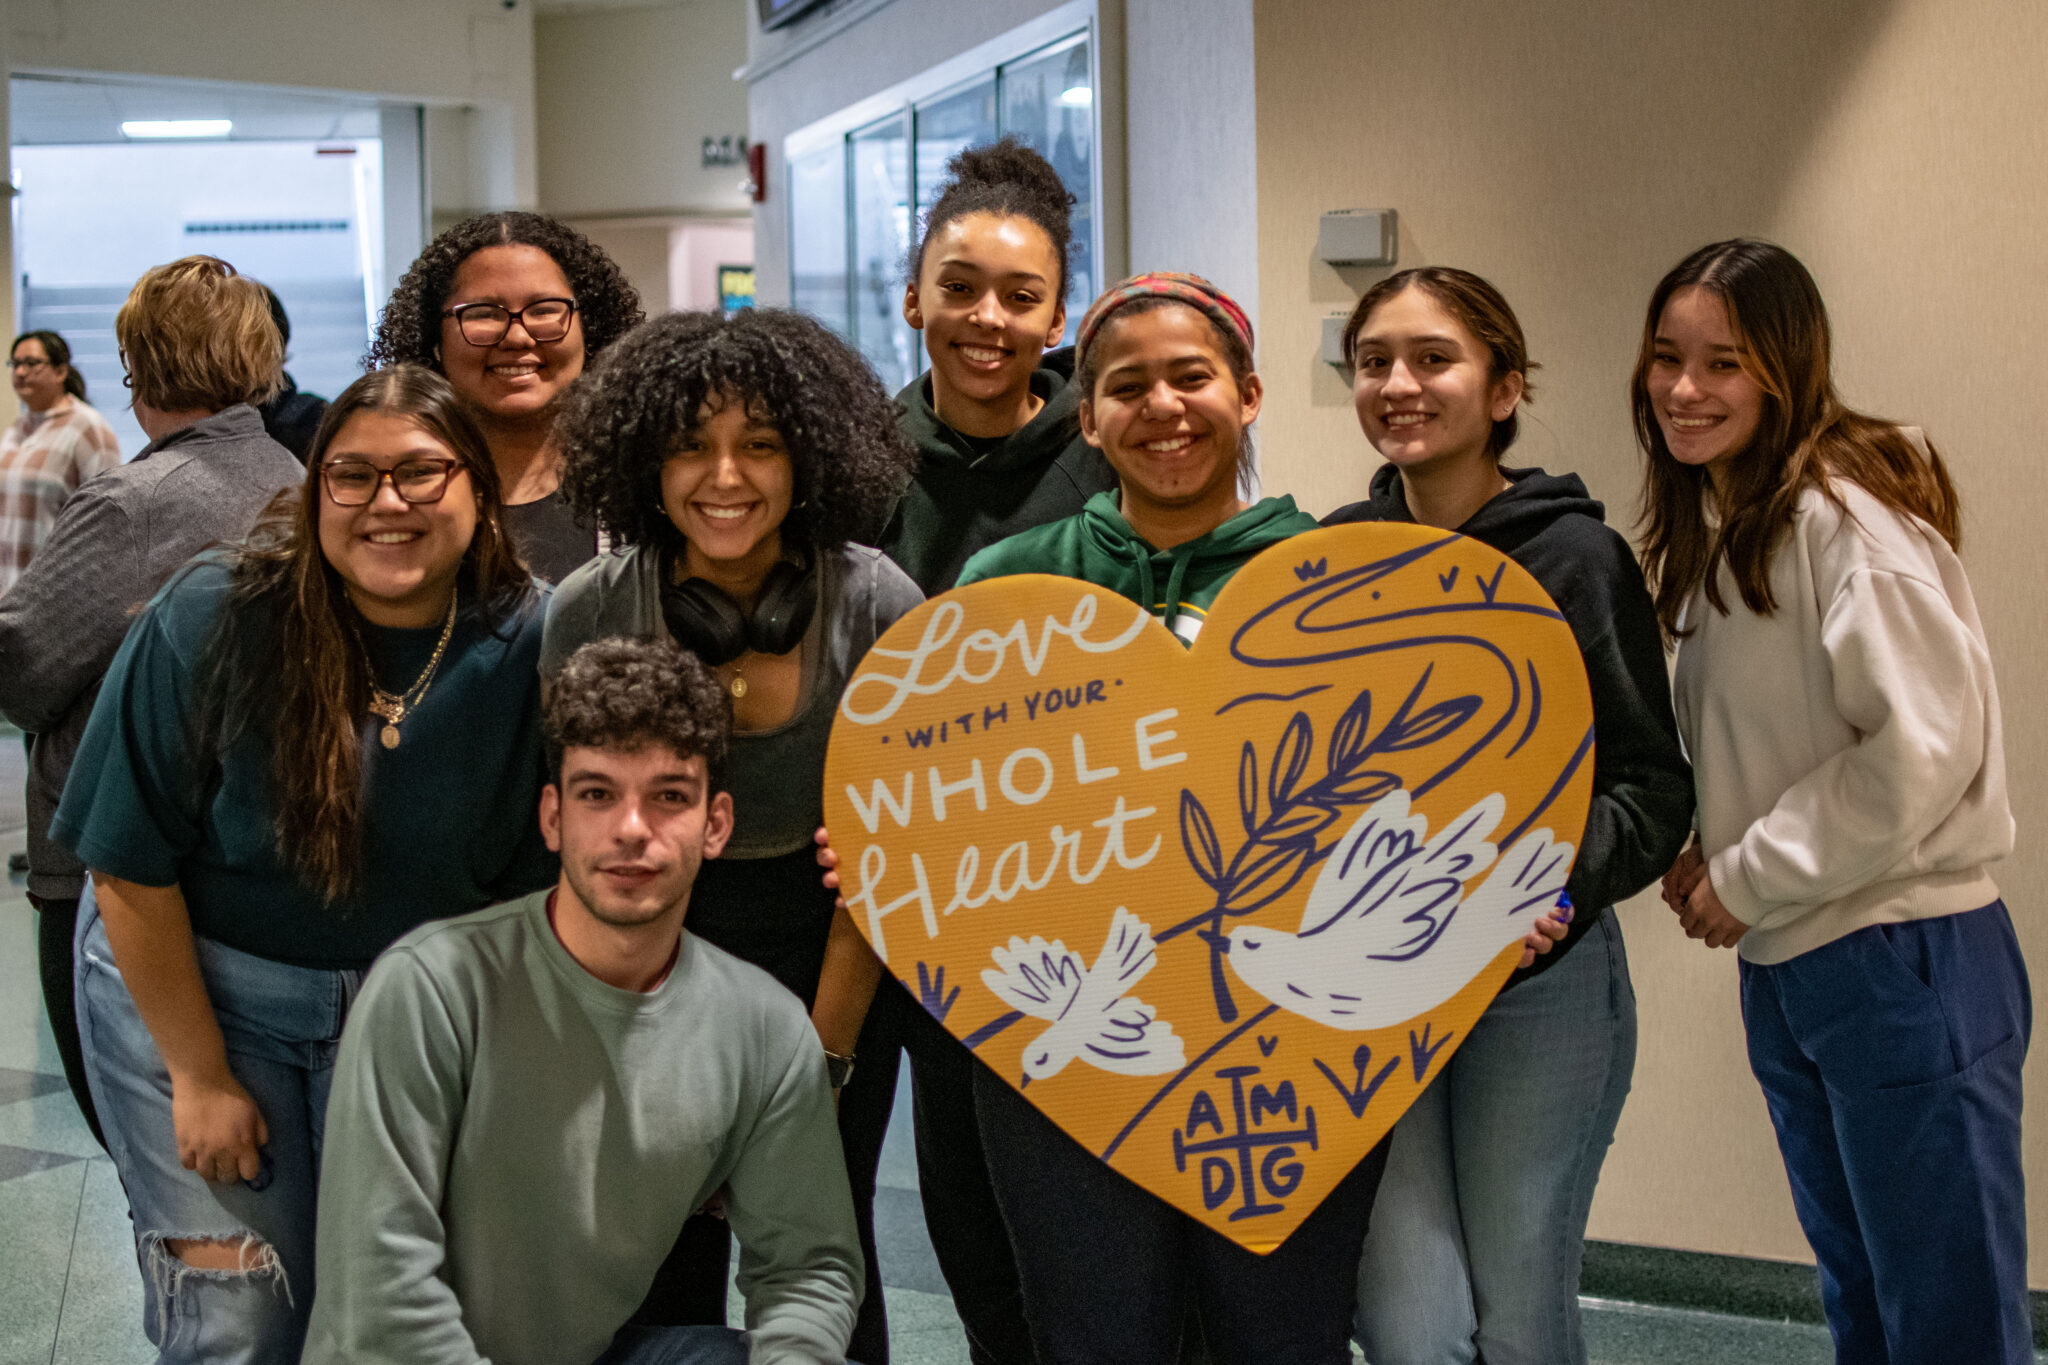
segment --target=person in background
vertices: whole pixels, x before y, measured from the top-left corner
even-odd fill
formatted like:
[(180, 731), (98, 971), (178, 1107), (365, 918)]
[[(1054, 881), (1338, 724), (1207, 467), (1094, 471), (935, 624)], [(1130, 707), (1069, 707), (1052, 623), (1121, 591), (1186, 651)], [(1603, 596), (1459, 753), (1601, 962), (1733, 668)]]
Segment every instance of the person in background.
[(523, 560), (543, 582), (558, 583), (597, 553), (599, 527), (573, 510), (562, 494), (562, 458), (553, 427), (560, 403), (570, 386), (605, 349), (643, 319), (640, 297), (611, 258), (583, 235), (551, 218), (530, 212), (504, 212), (465, 219), (433, 239), (402, 278), (383, 314), (365, 361), (370, 367), (412, 362), (440, 372), (471, 409), (486, 435), (504, 492), (506, 525)]
[[(321, 419), (328, 406), (327, 398), (299, 391), (292, 375), (284, 370), (279, 391), (258, 407), (268, 434), (303, 461), (308, 455)], [(278, 329), (283, 346), (289, 348), (292, 330), (284, 306), (273, 289), (263, 285), (272, 320)]]
[[(649, 321), (620, 341), (571, 396), (561, 422), (570, 503), (612, 530), (615, 548), (568, 577), (552, 601), (541, 658), (550, 678), (580, 645), (613, 636), (674, 640), (709, 666), (732, 695), (735, 727), (729, 771), (736, 823), (723, 855), (700, 872), (688, 911), (691, 934), (767, 971), (809, 1009), (831, 1068), (868, 1285), (850, 1353), (865, 1365), (887, 1365), (889, 1342), (872, 1222), (875, 1178), (899, 1065), (891, 1018), (869, 1009), (883, 967), (812, 869), (812, 834), (821, 821), (826, 745), (845, 681), (879, 635), (923, 599), (915, 586), (888, 557), (851, 539), (898, 496), (915, 462), (888, 397), (857, 353), (807, 315), (762, 308), (732, 314), (674, 313)], [(662, 1323), (724, 1321), (729, 1239), (723, 1222), (694, 1218), (654, 1285), (645, 1320)]]
[[(1071, 198), (1053, 167), (1031, 148), (1007, 138), (956, 154), (909, 263), (903, 316), (921, 335), (932, 368), (897, 395), (903, 429), (919, 450), (919, 466), (878, 543), (929, 596), (949, 589), (972, 554), (1013, 534), (1078, 513), (1091, 496), (1114, 487), (1115, 472), (1080, 433), (1072, 348), (1055, 350), (1065, 332)], [(972, 1054), (891, 978), (881, 984), (876, 1008), (894, 1015), (912, 1066), (919, 1190), (935, 1254), (960, 1316), (975, 1365), (1030, 1365), (1017, 1281), (972, 1111)]]
[(11, 383), (23, 410), (0, 436), (0, 594), (4, 594), (27, 568), (38, 547), (49, 534), (64, 503), (84, 482), (121, 463), (117, 439), (107, 421), (86, 401), (86, 380), (70, 363), (70, 349), (59, 333), (35, 330), (15, 339), (9, 363)]
[(1838, 1361), (2023, 1365), (2032, 1359), (2022, 1147), (2022, 1066), (2031, 1033), (2031, 987), (2009, 915), (1988, 868), (2013, 850), (1998, 695), (1986, 639), (1957, 547), (1961, 509), (1945, 465), (1920, 432), (1846, 408), (1832, 384), (1830, 322), (1812, 275), (1786, 250), (1740, 238), (1704, 246), (1674, 267), (1652, 292), (1631, 387), (1636, 431), (1646, 459), (1644, 555), (1664, 630), (1677, 641), (1675, 704), (1697, 783), (1698, 838), (1666, 876), (1665, 896), (1687, 934), (1711, 947), (1737, 946), (1748, 1053), (1772, 1116), (1798, 1216), (1815, 1253)]
[(1374, 474), (1368, 499), (1333, 512), (1323, 523), (1384, 522), (1429, 525), (1476, 539), (1515, 559), (1556, 602), (1583, 656), (1597, 730), (1592, 799), (1568, 886), (1570, 928), (1556, 948), (1510, 978), (1441, 1073), (1397, 1123), (1361, 1266), (1355, 1332), (1372, 1365), (1583, 1364), (1577, 1293), (1585, 1230), (1597, 1179), (1630, 1086), (1636, 1051), (1636, 1010), (1620, 928), (1609, 907), (1652, 884), (1684, 845), (1692, 823), (1693, 781), (1678, 740), (1655, 611), (1632, 551), (1576, 475), (1504, 467), (1532, 370), (1520, 322), (1497, 288), (1469, 271), (1433, 266), (1399, 272), (1366, 291), (1344, 333), (1359, 422), (1384, 463)]
[(47, 833), (101, 683), (138, 609), (174, 571), (209, 543), (240, 540), (275, 494), (304, 478), (297, 460), (267, 436), (254, 406), (276, 391), (283, 351), (260, 286), (218, 259), (195, 255), (143, 274), (116, 316), (115, 330), (128, 373), (134, 415), (151, 442), (131, 461), (102, 474), (68, 498), (31, 565), (0, 599), (0, 713), (32, 737), (27, 797), (30, 898), (39, 910), (39, 966), (45, 1003), (67, 1080), (97, 1138), (102, 1136), (83, 1071), (73, 999), (73, 938), (85, 867)]
[[(555, 774), (540, 796), (539, 828), (562, 859), (558, 884), (515, 902), (419, 928), (396, 943), (371, 970), (342, 1037), (324, 1143), (315, 1300), (305, 1365), (382, 1361), (468, 1365), (482, 1358), (555, 1365), (737, 1365), (753, 1360), (840, 1365), (864, 1279), (824, 1057), (800, 1003), (763, 972), (687, 932), (695, 878), (717, 858), (733, 828), (734, 805), (723, 785), (730, 725), (727, 692), (708, 667), (668, 642), (613, 639), (583, 645), (556, 674), (545, 710)], [(648, 1327), (627, 1322), (686, 1218), (716, 1192), (741, 1245), (737, 1285), (748, 1303), (746, 1336), (719, 1325)]]
[(134, 1219), (149, 1333), (164, 1361), (297, 1362), (314, 1293), (315, 1192), (334, 1048), (364, 972), (382, 949), (426, 920), (479, 908), (550, 884), (558, 870), (532, 819), (545, 778), (535, 673), (545, 598), (504, 538), (493, 467), (476, 426), (443, 379), (416, 366), (366, 374), (338, 396), (320, 430), (297, 497), (280, 497), (243, 546), (204, 554), (171, 580), (136, 621), (110, 668), (50, 832), (93, 871), (81, 919), (76, 989), (88, 1076)]

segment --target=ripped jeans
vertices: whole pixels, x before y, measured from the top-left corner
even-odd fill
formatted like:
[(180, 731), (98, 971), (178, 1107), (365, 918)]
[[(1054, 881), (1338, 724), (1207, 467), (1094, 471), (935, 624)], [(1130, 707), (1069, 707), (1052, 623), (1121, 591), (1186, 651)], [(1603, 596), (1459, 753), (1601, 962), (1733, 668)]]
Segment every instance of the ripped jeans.
[[(206, 1181), (179, 1164), (172, 1117), (171, 1084), (164, 1062), (119, 973), (89, 888), (80, 906), (76, 961), (77, 999), (87, 1074), (116, 1165), (130, 1200), (145, 1291), (145, 1331), (163, 1362), (232, 1362), (236, 1365), (287, 1365), (300, 1357), (313, 1296), (316, 1182), (332, 1065), (342, 1025), (364, 973), (294, 967), (194, 938), (201, 973), (225, 1039), (230, 1068), (261, 1111), (270, 1133), (258, 1179), (222, 1184)], [(184, 1265), (165, 1244), (176, 1239), (241, 1244), (248, 1270), (201, 1270)]]

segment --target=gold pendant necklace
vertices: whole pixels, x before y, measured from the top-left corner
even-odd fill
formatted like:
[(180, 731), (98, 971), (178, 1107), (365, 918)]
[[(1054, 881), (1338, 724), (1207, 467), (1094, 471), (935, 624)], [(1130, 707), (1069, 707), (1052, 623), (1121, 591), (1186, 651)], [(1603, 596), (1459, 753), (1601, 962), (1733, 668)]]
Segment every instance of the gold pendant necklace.
[(735, 660), (733, 666), (733, 675), (728, 685), (731, 696), (735, 699), (743, 698), (748, 692), (748, 685), (741, 672), (739, 661)]
[[(368, 710), (384, 720), (380, 733), (381, 745), (388, 750), (397, 749), (401, 740), (399, 725), (423, 700), (434, 678), (452, 634), (459, 594), (452, 594), (448, 613), (433, 653), (418, 679), (402, 694), (393, 694), (376, 685), (372, 673), (371, 695)], [(359, 648), (362, 642), (359, 630), (357, 636)], [(365, 646), (364, 653), (367, 664), (368, 654)]]

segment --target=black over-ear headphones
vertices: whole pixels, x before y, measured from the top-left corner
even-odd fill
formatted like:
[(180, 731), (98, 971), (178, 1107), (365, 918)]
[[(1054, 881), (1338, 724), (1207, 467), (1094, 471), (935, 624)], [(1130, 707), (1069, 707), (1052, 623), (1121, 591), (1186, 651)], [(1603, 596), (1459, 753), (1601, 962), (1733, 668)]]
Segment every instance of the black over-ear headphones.
[(660, 594), (661, 611), (669, 631), (681, 646), (692, 651), (707, 665), (715, 667), (729, 662), (750, 649), (769, 655), (785, 654), (799, 644), (815, 612), (817, 596), (815, 566), (781, 561), (768, 572), (752, 613), (745, 611), (724, 591), (705, 579), (692, 577), (679, 584), (664, 584)]

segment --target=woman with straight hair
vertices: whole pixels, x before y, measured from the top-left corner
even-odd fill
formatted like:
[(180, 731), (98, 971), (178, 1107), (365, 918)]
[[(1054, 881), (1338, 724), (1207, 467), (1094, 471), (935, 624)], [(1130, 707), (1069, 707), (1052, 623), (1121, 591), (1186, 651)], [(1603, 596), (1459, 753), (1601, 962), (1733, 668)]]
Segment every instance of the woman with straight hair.
[(1919, 431), (1848, 409), (1833, 387), (1828, 313), (1810, 273), (1783, 247), (1740, 238), (1700, 248), (1661, 279), (1650, 300), (1631, 387), (1636, 433), (1646, 456), (1644, 556), (1664, 631), (1677, 642), (1675, 703), (1697, 782), (1698, 838), (1665, 877), (1665, 897), (1689, 937), (1738, 950), (1747, 1050), (1773, 1120), (1801, 1223), (1814, 1249), (1838, 1360), (1902, 1365), (2032, 1360), (2021, 1139), (2021, 1069), (2031, 1030), (2031, 989), (2009, 916), (1987, 867), (2013, 849), (1998, 698), (1985, 636), (1961, 562), (1959, 501), (1943, 461)]
[[(218, 258), (195, 255), (152, 268), (139, 278), (116, 315), (114, 327), (135, 419), (150, 441), (132, 460), (106, 470), (69, 495), (27, 569), (0, 598), (0, 713), (31, 737), (27, 791), (29, 895), (38, 910), (38, 956), (45, 1006), (68, 1083), (88, 1125), (105, 1145), (84, 1070), (74, 998), (74, 938), (87, 869), (50, 835), (51, 823), (100, 687), (137, 613), (171, 574), (207, 545), (240, 540), (279, 491), (303, 482), (306, 471), (290, 453), (266, 435), (257, 406), (278, 389), (283, 350), (261, 287)], [(18, 358), (38, 344), (26, 336), (15, 347)]]
[(8, 371), (23, 412), (0, 435), (0, 595), (21, 575), (49, 533), (64, 502), (81, 484), (120, 463), (119, 444), (109, 424), (86, 400), (86, 380), (71, 363), (70, 348), (58, 333), (44, 330), (25, 333), (14, 340)]
[(489, 445), (503, 493), (505, 526), (523, 562), (546, 583), (558, 583), (599, 551), (599, 528), (573, 510), (562, 494), (562, 458), (553, 428), (562, 400), (589, 363), (644, 318), (640, 297), (610, 256), (580, 233), (545, 214), (512, 210), (469, 218), (444, 231), (422, 251), (392, 294), (365, 359), (370, 366), (417, 364), (440, 373), (469, 407)]
[(1609, 907), (1652, 884), (1682, 847), (1692, 824), (1692, 777), (1678, 743), (1656, 614), (1632, 552), (1578, 476), (1505, 466), (1534, 368), (1518, 318), (1495, 286), (1465, 270), (1436, 266), (1401, 271), (1370, 288), (1355, 307), (1344, 334), (1358, 420), (1385, 463), (1373, 474), (1369, 498), (1330, 514), (1325, 525), (1367, 521), (1421, 524), (1459, 532), (1510, 556), (1539, 582), (1568, 622), (1585, 663), (1597, 731), (1592, 798), (1559, 923), (1563, 936), (1554, 949), (1510, 978), (1441, 1073), (1398, 1122), (1360, 1269), (1356, 1333), (1373, 1365), (1585, 1361), (1577, 1297), (1585, 1230), (1597, 1180), (1631, 1082), (1637, 1043), (1635, 1001), (1619, 924)]
[[(1013, 534), (1078, 513), (1090, 497), (1114, 486), (1115, 475), (1101, 454), (1080, 435), (1073, 349), (1056, 349), (1066, 332), (1072, 198), (1054, 168), (1028, 145), (1008, 138), (958, 152), (909, 259), (903, 316), (921, 335), (932, 368), (897, 395), (904, 431), (918, 448), (919, 464), (878, 543), (930, 595), (949, 589), (972, 554)], [(991, 1188), (972, 1107), (972, 1054), (900, 986), (885, 980), (877, 1007), (901, 1016), (902, 1041), (912, 1063), (919, 1190), (935, 1254), (961, 1319), (975, 1365), (1029, 1365), (1014, 1267)]]
[(544, 776), (536, 675), (544, 599), (504, 537), (495, 470), (478, 428), (443, 379), (413, 366), (363, 376), (334, 402), (317, 436), (300, 495), (280, 497), (243, 547), (203, 554), (169, 582), (136, 621), (108, 673), (52, 827), (93, 873), (81, 918), (77, 985), (87, 1070), (114, 1160), (130, 1199), (147, 1304), (145, 1327), (164, 1361), (296, 1362), (313, 1298), (314, 1211), (321, 1131), (334, 1049), (362, 974), (382, 948), (421, 922), (478, 908), (550, 884), (556, 873), (534, 815)]
[[(865, 1365), (886, 1365), (890, 1344), (873, 1227), (874, 1184), (898, 1067), (893, 1018), (869, 1008), (883, 969), (847, 914), (818, 883), (811, 839), (821, 820), (826, 745), (845, 681), (879, 635), (923, 598), (892, 560), (853, 538), (877, 522), (908, 480), (914, 457), (887, 394), (858, 354), (809, 316), (777, 308), (708, 313), (668, 313), (628, 333), (575, 391), (562, 420), (567, 493), (575, 507), (612, 529), (613, 549), (569, 576), (550, 606), (540, 665), (550, 679), (582, 643), (609, 637), (672, 639), (712, 668), (732, 702), (734, 729), (726, 771), (735, 811), (732, 838), (699, 872), (689, 903), (688, 932), (766, 970), (810, 1008), (838, 1100), (838, 1118), (866, 1266), (866, 1294), (848, 1354)], [(722, 1219), (692, 1217), (637, 1320), (650, 1325), (723, 1324), (731, 1240)]]

